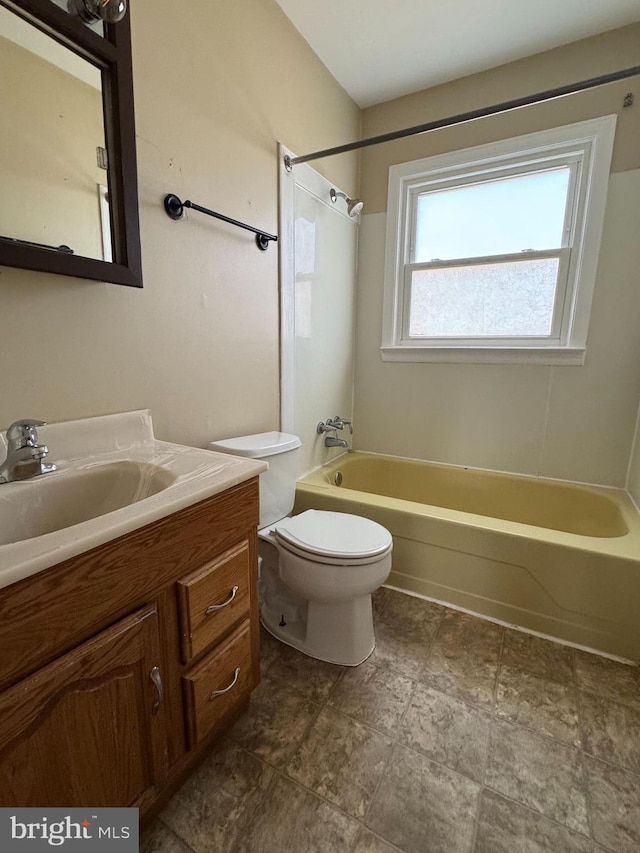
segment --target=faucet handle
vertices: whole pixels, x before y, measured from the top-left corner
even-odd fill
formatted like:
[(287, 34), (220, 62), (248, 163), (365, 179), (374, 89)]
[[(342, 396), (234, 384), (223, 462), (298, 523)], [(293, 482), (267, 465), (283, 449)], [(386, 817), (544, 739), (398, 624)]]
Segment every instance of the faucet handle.
[(353, 430), (352, 422), (341, 417), (337, 415), (335, 418), (329, 420), (327, 423), (332, 423), (332, 425), (341, 430), (346, 426), (349, 426), (349, 431), (352, 436)]
[(46, 422), (36, 419), (20, 419), (9, 426), (6, 433), (8, 441), (15, 443), (22, 447), (33, 446), (37, 446), (38, 438), (36, 428), (45, 424)]

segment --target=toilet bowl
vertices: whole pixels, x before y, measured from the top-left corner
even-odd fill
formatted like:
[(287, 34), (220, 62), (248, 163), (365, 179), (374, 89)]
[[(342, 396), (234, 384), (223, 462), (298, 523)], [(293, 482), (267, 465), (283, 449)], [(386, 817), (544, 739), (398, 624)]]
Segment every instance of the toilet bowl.
[[(316, 658), (343, 665), (358, 665), (372, 653), (375, 643), (372, 614), (371, 593), (387, 580), (391, 567), (392, 537), (385, 528), (367, 519), (349, 514), (308, 510), (302, 514), (282, 520), (270, 533), (278, 553), (277, 570), (278, 584), (268, 583), (265, 574), (275, 569), (273, 561), (263, 560), (263, 587), (265, 591), (261, 617), (267, 630), (282, 641)], [(287, 617), (286, 601), (294, 604), (293, 609)], [(270, 595), (270, 589), (275, 589), (276, 595)]]
[(295, 516), (289, 516), (294, 502), (299, 438), (284, 433), (266, 433), (213, 442), (209, 446), (212, 450), (266, 459), (270, 469), (260, 476), (260, 508), (259, 551), (261, 559), (260, 592), (260, 611), (262, 624), (273, 635), (285, 643), (315, 658), (337, 664), (353, 666), (360, 664), (371, 654), (375, 645), (372, 612), (371, 595), (387, 578), (391, 569), (392, 537), (386, 528), (366, 518), (345, 513), (310, 510)]

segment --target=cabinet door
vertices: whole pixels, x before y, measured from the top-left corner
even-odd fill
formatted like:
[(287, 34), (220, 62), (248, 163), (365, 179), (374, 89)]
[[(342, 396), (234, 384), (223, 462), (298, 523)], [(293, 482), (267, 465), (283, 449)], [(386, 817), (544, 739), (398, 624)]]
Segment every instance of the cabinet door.
[(167, 773), (167, 738), (162, 692), (157, 614), (154, 606), (148, 606), (126, 618), (29, 677), (0, 694), (0, 806), (83, 807), (143, 806), (154, 795), (154, 787)]

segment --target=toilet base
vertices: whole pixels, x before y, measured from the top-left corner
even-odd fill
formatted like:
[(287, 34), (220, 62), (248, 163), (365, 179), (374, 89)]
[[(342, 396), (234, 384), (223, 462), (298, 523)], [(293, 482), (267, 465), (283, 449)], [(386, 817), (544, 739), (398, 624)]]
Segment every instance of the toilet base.
[(267, 600), (262, 603), (260, 615), (262, 624), (269, 633), (286, 644), (311, 657), (331, 663), (346, 666), (356, 666), (364, 662), (373, 652), (375, 645), (372, 612), (371, 595), (367, 594), (345, 601), (307, 601), (306, 617), (298, 613), (303, 618), (287, 619), (282, 613), (270, 608)]

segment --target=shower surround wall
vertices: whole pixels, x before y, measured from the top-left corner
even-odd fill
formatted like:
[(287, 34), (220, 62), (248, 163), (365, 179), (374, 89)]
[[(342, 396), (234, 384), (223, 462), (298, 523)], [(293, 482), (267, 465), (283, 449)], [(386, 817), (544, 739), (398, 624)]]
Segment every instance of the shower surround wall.
[[(361, 151), (361, 195), (367, 203), (360, 227), (356, 349), (355, 412), (357, 449), (476, 467), (625, 487), (640, 395), (640, 242), (636, 225), (640, 219), (640, 90), (634, 107), (622, 109), (624, 94), (639, 83), (637, 78), (545, 104)], [(390, 165), (612, 113), (619, 114), (585, 366), (500, 365), (381, 362), (380, 351), (388, 170)], [(367, 137), (639, 64), (640, 25), (634, 25), (365, 110), (363, 136)], [(633, 470), (640, 485), (640, 457)]]
[(640, 510), (640, 410), (636, 427), (636, 429), (629, 466), (627, 485), (627, 490)]
[[(319, 422), (338, 415), (353, 421), (354, 342), (357, 235), (358, 229), (357, 218), (348, 217), (344, 200), (330, 201), (330, 190), (335, 186), (308, 165), (299, 165), (290, 174), (282, 166), (280, 175), (281, 235), (281, 393), (282, 429), (300, 436), (302, 440), (299, 475), (303, 474), (343, 452), (344, 448), (327, 448), (316, 428)], [(346, 428), (338, 436), (352, 442)]]

